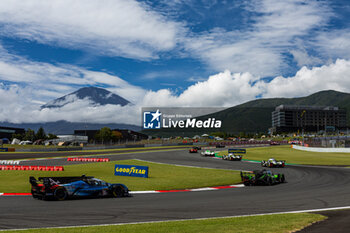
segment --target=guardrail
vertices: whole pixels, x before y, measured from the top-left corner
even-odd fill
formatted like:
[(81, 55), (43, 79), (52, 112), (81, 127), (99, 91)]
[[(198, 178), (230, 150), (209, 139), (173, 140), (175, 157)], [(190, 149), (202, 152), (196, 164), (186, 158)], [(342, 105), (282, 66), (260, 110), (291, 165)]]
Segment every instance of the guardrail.
[(294, 149), (306, 151), (315, 152), (331, 152), (346, 153), (350, 153), (350, 148), (331, 148), (313, 147), (303, 147), (305, 146), (292, 145), (293, 150)]
[(0, 170), (16, 170), (33, 171), (64, 171), (64, 167), (62, 166), (29, 166), (11, 165), (1, 165), (0, 168)]
[(0, 160), (0, 165), (17, 165), (21, 162), (20, 161), (10, 160)]
[(67, 161), (72, 161), (87, 162), (108, 162), (111, 160), (108, 158), (84, 158), (78, 157), (75, 157), (71, 158), (67, 158)]

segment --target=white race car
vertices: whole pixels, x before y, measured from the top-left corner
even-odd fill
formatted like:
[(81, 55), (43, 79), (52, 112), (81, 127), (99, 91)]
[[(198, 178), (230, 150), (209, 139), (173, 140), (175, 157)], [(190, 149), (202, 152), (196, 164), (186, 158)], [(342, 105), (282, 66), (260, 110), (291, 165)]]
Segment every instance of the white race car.
[(242, 156), (240, 155), (236, 155), (232, 153), (227, 154), (229, 155), (223, 155), (222, 158), (224, 160), (236, 161), (240, 161), (242, 160)]
[(282, 160), (279, 161), (273, 158), (270, 158), (270, 159), (266, 161), (264, 160), (261, 161), (261, 166), (266, 167), (285, 167), (285, 162), (286, 161)]
[(203, 152), (201, 152), (201, 156), (215, 156), (215, 152), (213, 151), (207, 150)]

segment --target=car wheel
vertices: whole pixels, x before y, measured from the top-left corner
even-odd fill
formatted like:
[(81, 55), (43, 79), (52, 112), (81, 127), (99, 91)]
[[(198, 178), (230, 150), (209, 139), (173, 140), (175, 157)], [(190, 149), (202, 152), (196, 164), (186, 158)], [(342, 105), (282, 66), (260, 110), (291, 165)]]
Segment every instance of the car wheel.
[(285, 181), (285, 177), (283, 173), (281, 176), (281, 183), (284, 183)]
[(59, 187), (55, 189), (54, 194), (54, 198), (57, 200), (61, 201), (67, 199), (68, 195), (68, 194), (65, 188), (63, 187)]
[(122, 197), (124, 195), (124, 191), (123, 190), (120, 186), (116, 187), (115, 187), (112, 192), (112, 195), (115, 197)]
[(269, 186), (272, 185), (272, 178), (270, 177), (267, 178), (267, 183)]
[(35, 199), (39, 199), (39, 196), (37, 195), (32, 191), (31, 190), (32, 197)]

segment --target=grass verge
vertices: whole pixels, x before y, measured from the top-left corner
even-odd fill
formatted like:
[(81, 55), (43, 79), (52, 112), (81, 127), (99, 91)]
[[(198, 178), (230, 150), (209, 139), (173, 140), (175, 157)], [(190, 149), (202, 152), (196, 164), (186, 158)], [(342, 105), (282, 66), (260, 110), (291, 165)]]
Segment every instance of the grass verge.
[[(238, 171), (223, 170), (217, 169), (195, 168), (145, 162), (136, 160), (123, 160), (119, 161), (116, 161), (104, 163), (90, 163), (78, 165), (72, 165), (64, 166), (65, 171), (60, 172), (58, 171), (53, 172), (41, 171), (8, 171), (6, 170), (0, 171), (0, 192), (30, 192), (29, 176), (33, 176), (37, 178), (41, 176), (81, 176), (83, 174), (99, 178), (111, 183), (122, 183), (128, 186), (129, 189), (134, 191), (141, 190), (163, 190), (180, 189), (195, 188), (233, 184), (241, 182), (240, 176)], [(115, 164), (123, 164), (145, 166), (149, 166), (149, 178), (127, 177), (114, 175)]]
[(267, 233), (269, 232), (274, 233), (293, 232), (303, 228), (313, 223), (326, 219), (326, 217), (318, 214), (300, 213), (298, 214), (286, 214), (270, 215), (245, 217), (225, 218), (202, 220), (191, 220), (168, 222), (153, 223), (133, 224), (109, 226), (83, 227), (74, 228), (46, 229), (40, 229), (20, 231), (5, 231), (9, 232), (42, 233), (53, 232), (68, 233), (76, 233), (113, 232), (117, 233), (121, 232), (126, 233), (140, 232), (147, 233), (155, 233), (160, 232), (175, 233), (179, 232), (186, 233), (195, 233), (199, 232), (204, 233), (223, 232), (227, 233), (234, 232), (248, 233), (252, 232), (259, 233)]
[[(105, 149), (85, 150), (81, 150), (61, 151), (41, 151), (35, 152), (25, 151), (5, 152), (0, 152), (3, 154), (31, 154), (50, 153), (60, 153), (65, 154), (71, 152), (79, 152), (82, 154), (85, 152), (108, 152), (129, 151), (149, 151), (157, 149), (175, 149), (173, 150), (180, 149), (185, 149), (190, 147), (192, 146), (185, 145), (182, 145), (178, 146), (162, 146), (142, 147), (125, 147), (110, 149)], [(69, 148), (71, 149), (75, 147), (50, 147), (53, 148)], [(41, 149), (39, 148), (40, 147), (36, 148), (35, 147), (31, 148), (27, 147), (29, 148), (20, 148), (23, 149)], [(32, 145), (27, 145), (30, 146)]]
[[(350, 165), (350, 153), (335, 153), (313, 152), (303, 151), (294, 149), (289, 146), (272, 146), (270, 147), (248, 148), (247, 153), (243, 155), (243, 159), (253, 160), (257, 161), (266, 160), (270, 158), (274, 158), (278, 160), (286, 160), (286, 163), (293, 164), (316, 165)], [(227, 149), (226, 151), (220, 152), (220, 155), (227, 153)]]

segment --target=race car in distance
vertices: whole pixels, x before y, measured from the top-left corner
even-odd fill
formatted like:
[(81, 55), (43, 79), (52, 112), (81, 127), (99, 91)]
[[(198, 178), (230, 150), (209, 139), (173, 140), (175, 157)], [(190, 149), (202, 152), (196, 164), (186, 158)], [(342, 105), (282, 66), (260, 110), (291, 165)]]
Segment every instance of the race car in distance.
[(197, 153), (198, 151), (198, 149), (196, 148), (191, 148), (190, 150), (189, 148), (189, 153)]
[(279, 161), (273, 158), (270, 158), (270, 159), (266, 161), (264, 160), (261, 161), (261, 166), (266, 167), (285, 167), (285, 162), (286, 161), (282, 160)]
[(242, 156), (240, 155), (236, 155), (232, 153), (228, 153), (230, 154), (224, 155), (223, 154), (222, 159), (225, 160), (236, 161), (240, 161), (242, 160)]
[(247, 172), (241, 171), (241, 173), (240, 173), (242, 181), (245, 186), (260, 185), (272, 185), (276, 184), (283, 183), (285, 182), (285, 178), (284, 174), (273, 174), (271, 171), (263, 169), (265, 170), (256, 170), (252, 172)]
[(195, 146), (194, 145), (193, 149), (201, 150), (201, 147)]
[(201, 152), (202, 157), (203, 156), (215, 156), (215, 152), (209, 150), (205, 150), (207, 151)]
[(111, 184), (99, 179), (95, 178), (91, 176), (86, 176), (85, 175), (78, 177), (39, 177), (37, 181), (32, 175), (29, 179), (32, 186), (31, 191), (33, 198), (37, 199), (46, 200), (64, 200), (69, 198), (82, 197), (119, 197), (130, 196), (128, 188), (123, 184)]
[(225, 148), (225, 145), (223, 144), (216, 144), (216, 148)]

